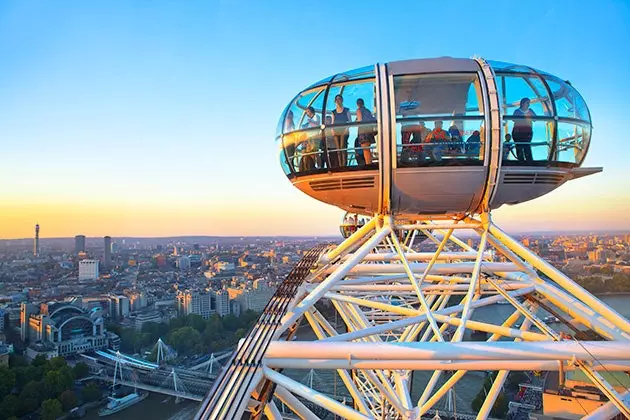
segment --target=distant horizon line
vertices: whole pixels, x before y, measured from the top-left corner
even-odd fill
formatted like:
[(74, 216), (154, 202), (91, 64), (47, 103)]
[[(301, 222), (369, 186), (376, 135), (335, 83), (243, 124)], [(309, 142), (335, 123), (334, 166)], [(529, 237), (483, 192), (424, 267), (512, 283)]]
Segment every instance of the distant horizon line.
[[(106, 237), (113, 239), (128, 239), (145, 240), (168, 239), (177, 239), (186, 238), (190, 239), (197, 238), (227, 239), (234, 238), (328, 238), (342, 236), (339, 234), (313, 235), (293, 235), (280, 234), (276, 235), (184, 235), (162, 236), (113, 236), (109, 235), (101, 236), (89, 236), (83, 235), (87, 239), (103, 239)], [(610, 234), (630, 233), (630, 229), (617, 229), (609, 230), (605, 229), (593, 230), (543, 230), (539, 231), (531, 230), (526, 230), (520, 231), (509, 229), (502, 229), (511, 234), (587, 234), (603, 233)], [(74, 239), (81, 234), (73, 236), (49, 237), (39, 237), (40, 240), (53, 240)], [(30, 240), (35, 238), (34, 237), (8, 238), (0, 238), (0, 241), (11, 241)]]

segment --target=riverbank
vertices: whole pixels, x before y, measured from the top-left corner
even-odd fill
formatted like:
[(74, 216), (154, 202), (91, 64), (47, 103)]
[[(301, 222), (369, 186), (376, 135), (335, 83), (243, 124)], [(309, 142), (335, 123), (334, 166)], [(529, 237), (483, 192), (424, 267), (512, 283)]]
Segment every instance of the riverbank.
[[(164, 420), (172, 419), (173, 420), (183, 420), (192, 417), (187, 413), (195, 413), (198, 403), (186, 400), (176, 403), (174, 397), (154, 393), (150, 393), (147, 399), (106, 418), (116, 420), (136, 420), (141, 419)], [(103, 419), (97, 414), (102, 404), (87, 411), (86, 416), (82, 419), (89, 420)], [(181, 412), (184, 415), (178, 417)]]
[[(175, 405), (174, 398), (156, 394), (151, 394), (145, 400), (108, 418), (115, 420), (135, 420), (147, 418), (154, 420), (186, 420), (194, 417), (198, 407), (198, 403), (191, 401), (184, 401)], [(485, 375), (481, 372), (469, 372), (457, 383), (455, 396), (457, 401), (458, 412), (470, 411), (470, 403), (480, 389)], [(348, 396), (345, 388), (333, 371), (317, 371), (313, 381), (314, 387), (318, 389), (325, 389), (329, 392), (341, 396)], [(630, 293), (612, 293), (603, 295), (597, 295), (602, 301), (624, 316), (630, 317)], [(506, 319), (512, 312), (510, 305), (499, 305), (493, 308), (480, 308), (475, 311), (473, 318), (480, 321), (495, 322), (499, 319)], [(430, 372), (417, 372), (413, 377), (412, 396), (417, 400), (430, 377)], [(303, 324), (298, 331), (297, 341), (314, 339), (313, 331), (307, 325)], [(308, 372), (304, 370), (286, 370), (285, 374), (297, 380), (303, 380)], [(98, 420), (98, 409), (90, 410), (84, 418), (88, 420)]]

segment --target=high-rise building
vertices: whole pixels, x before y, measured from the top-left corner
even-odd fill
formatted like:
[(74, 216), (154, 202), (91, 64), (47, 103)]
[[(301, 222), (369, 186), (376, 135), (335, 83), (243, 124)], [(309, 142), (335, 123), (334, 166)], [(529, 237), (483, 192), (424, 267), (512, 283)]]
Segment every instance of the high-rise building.
[(120, 319), (128, 317), (130, 312), (130, 301), (128, 297), (123, 295), (111, 295), (110, 298), (110, 316), (115, 319)]
[(176, 296), (177, 308), (180, 315), (196, 314), (201, 316), (205, 319), (208, 319), (215, 311), (215, 305), (213, 305), (214, 297), (214, 292), (204, 292), (185, 290), (187, 291), (179, 291)]
[(33, 255), (37, 258), (40, 254), (39, 233), (39, 229), (40, 230), (39, 224), (36, 224), (35, 227), (35, 235), (34, 244)]
[(242, 311), (252, 310), (257, 312), (263, 310), (275, 292), (274, 288), (269, 287), (259, 280), (254, 281), (253, 287), (237, 288), (228, 288), (228, 292), (231, 298), (239, 302)]
[(229, 315), (230, 311), (230, 306), (229, 295), (226, 290), (220, 290), (215, 293), (215, 307), (216, 313), (220, 316), (224, 316)]
[(38, 307), (34, 304), (23, 302), (21, 305), (20, 315), (21, 331), (21, 338), (22, 342), (27, 342), (29, 338), (29, 331), (28, 327), (29, 319), (30, 315), (38, 312)]
[(112, 260), (111, 256), (112, 252), (112, 240), (110, 236), (105, 236), (104, 239), (104, 264), (105, 268), (110, 268), (111, 266)]
[(77, 254), (81, 252), (85, 252), (86, 248), (86, 237), (83, 235), (78, 235), (76, 236), (75, 237), (75, 254)]
[(177, 265), (180, 270), (189, 270), (191, 267), (191, 262), (189, 257), (187, 256), (180, 256), (177, 261)]
[(79, 281), (86, 280), (97, 280), (99, 275), (99, 260), (89, 260), (87, 259), (79, 261)]

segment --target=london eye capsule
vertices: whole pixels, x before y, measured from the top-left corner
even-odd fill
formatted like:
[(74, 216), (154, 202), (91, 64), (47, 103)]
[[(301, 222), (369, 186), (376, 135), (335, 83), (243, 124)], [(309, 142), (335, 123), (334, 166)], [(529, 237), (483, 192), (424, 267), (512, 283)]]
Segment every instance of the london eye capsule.
[(334, 75), (312, 85), (297, 95), (282, 112), (276, 136), (281, 166), (293, 185), (312, 197), (355, 214), (393, 214), (412, 219), (417, 216), (448, 217), (485, 212), (505, 204), (516, 204), (542, 196), (569, 180), (601, 171), (601, 168), (581, 168), (588, 149), (592, 129), (589, 111), (584, 100), (569, 82), (530, 67), (481, 59), (461, 59), (444, 57), (393, 62), (366, 67)]
[(342, 222), (340, 225), (340, 233), (344, 238), (348, 238), (360, 228), (366, 224), (368, 220), (366, 217), (358, 214), (353, 214), (349, 212), (346, 212), (343, 217)]

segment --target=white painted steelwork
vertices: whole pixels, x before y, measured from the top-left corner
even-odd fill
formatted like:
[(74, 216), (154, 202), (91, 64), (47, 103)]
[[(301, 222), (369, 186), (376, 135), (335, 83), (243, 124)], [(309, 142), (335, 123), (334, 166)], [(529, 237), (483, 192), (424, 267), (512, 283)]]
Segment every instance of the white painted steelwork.
[[(630, 414), (627, 398), (619, 394), (618, 384), (607, 382), (602, 373), (630, 370), (630, 322), (615, 311), (521, 245), (492, 223), (490, 215), (459, 222), (454, 220), (442, 230), (433, 219), (413, 225), (406, 221), (398, 225), (392, 217), (377, 216), (337, 248), (324, 253), (289, 304), (276, 333), (266, 349), (259, 369), (261, 385), (265, 380), (275, 385), (275, 397), (299, 417), (312, 419), (315, 414), (304, 403), (313, 404), (345, 418), (364, 418), (416, 419), (438, 406), (441, 400), (453, 403), (453, 391), (461, 379), (470, 371), (498, 372), (478, 414), (479, 419), (487, 417), (511, 370), (568, 372), (576, 369), (584, 372), (612, 403), (590, 418), (606, 418), (614, 413)], [(328, 389), (317, 388), (311, 383), (301, 384), (282, 372), (301, 369), (334, 372), (344, 395), (352, 396), (345, 404)], [(411, 390), (413, 372), (427, 371), (433, 374), (423, 390)], [(502, 307), (507, 317), (479, 318), (476, 313)], [(430, 238), (415, 244), (413, 230), (433, 232), (435, 242)], [(287, 330), (302, 321), (296, 341), (285, 341)], [(472, 333), (485, 332), (486, 340), (479, 342), (470, 341)], [(261, 400), (256, 412), (276, 413)], [(454, 231), (476, 236), (468, 242), (453, 235)], [(241, 385), (257, 395), (260, 385), (250, 383)], [(546, 309), (551, 310), (560, 323), (551, 320)], [(585, 334), (592, 338), (583, 342), (577, 339)], [(330, 313), (335, 313), (339, 323), (334, 323)]]
[[(500, 206), (520, 203), (546, 194), (568, 181), (596, 173), (602, 168), (581, 168), (591, 139), (591, 116), (583, 99), (569, 82), (529, 67), (483, 60), (444, 57), (379, 64), (332, 76), (300, 92), (282, 114), (276, 137), (281, 167), (294, 186), (310, 196), (347, 211), (341, 226), (344, 241), (334, 248), (311, 250), (284, 282), (249, 335), (242, 342), (195, 418), (200, 419), (234, 419), (251, 409), (253, 419), (278, 418), (280, 402), (300, 418), (314, 420), (321, 409), (348, 419), (418, 419), (433, 411), (443, 399), (448, 410), (455, 410), (457, 384), (472, 371), (493, 373), (476, 418), (488, 418), (512, 370), (581, 371), (610, 402), (588, 418), (609, 418), (620, 412), (630, 418), (629, 398), (604, 373), (630, 370), (630, 322), (493, 224), (490, 211)], [(298, 383), (288, 370), (327, 370), (336, 379), (333, 387)], [(414, 381), (414, 372), (429, 372), (425, 381)], [(441, 128), (444, 121), (451, 124), (448, 136)], [(528, 88), (512, 89), (512, 83)]]

